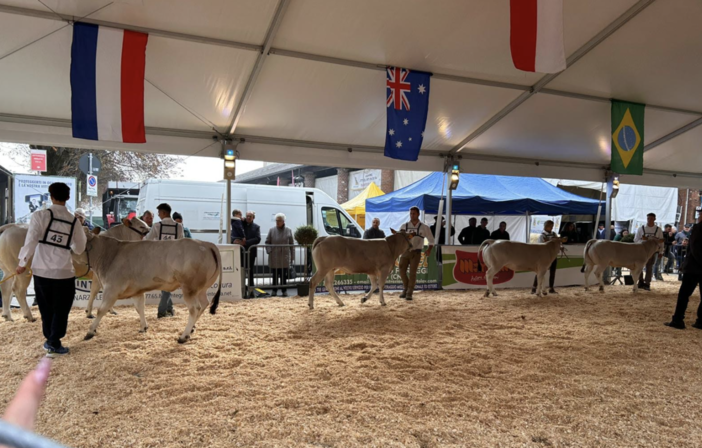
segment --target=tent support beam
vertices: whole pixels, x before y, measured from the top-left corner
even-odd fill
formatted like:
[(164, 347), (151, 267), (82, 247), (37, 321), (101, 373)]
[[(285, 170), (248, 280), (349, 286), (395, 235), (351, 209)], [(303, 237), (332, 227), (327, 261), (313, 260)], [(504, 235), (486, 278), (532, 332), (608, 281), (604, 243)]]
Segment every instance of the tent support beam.
[[(606, 179), (606, 198), (605, 221), (605, 240), (609, 241), (613, 239), (612, 231), (611, 227), (613, 186), (616, 175), (611, 172), (607, 172)], [(604, 273), (604, 279), (606, 283), (610, 283), (611, 272), (611, 268), (608, 266)], [(634, 279), (634, 281), (638, 281), (638, 279)]]
[[(152, 28), (132, 26), (119, 23), (83, 18), (81, 22), (119, 29), (127, 30), (144, 33), (154, 36), (220, 46), (252, 51), (261, 51), (262, 47), (257, 45), (228, 40), (175, 32)], [(62, 14), (58, 14), (48, 11), (17, 7), (0, 4), (0, 13), (5, 13), (56, 21), (60, 21), (70, 23), (75, 21), (78, 17)]]
[(229, 133), (234, 133), (237, 125), (242, 116), (246, 106), (251, 96), (255, 84), (271, 48), (271, 46), (281, 24), (287, 8), (289, 4), (289, 0), (279, 0), (276, 10), (267, 32), (262, 49), (261, 49), (243, 92), (242, 96), (237, 106), (231, 123), (229, 127)]
[[(572, 54), (566, 60), (566, 70), (586, 55), (656, 0), (639, 0), (639, 1)], [(451, 154), (455, 154), (459, 152), (468, 144), (484, 133), (516, 109), (523, 103), (531, 97), (540, 91), (563, 72), (549, 74), (541, 78), (529, 91), (522, 94), (468, 136), (451, 150)]]
[(643, 149), (644, 153), (681, 135), (691, 130), (696, 128), (702, 124), (702, 117), (670, 133), (647, 145), (645, 145)]

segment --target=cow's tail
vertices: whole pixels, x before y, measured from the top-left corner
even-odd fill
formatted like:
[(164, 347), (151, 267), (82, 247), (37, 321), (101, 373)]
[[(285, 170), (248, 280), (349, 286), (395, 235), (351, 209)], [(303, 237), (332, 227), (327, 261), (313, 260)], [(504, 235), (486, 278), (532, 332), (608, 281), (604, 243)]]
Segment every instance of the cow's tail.
[(219, 252), (217, 248), (213, 248), (212, 251), (219, 271), (219, 275), (218, 288), (216, 293), (212, 301), (210, 308), (210, 313), (214, 315), (215, 314), (219, 304), (221, 292), (222, 276), (223, 268), (222, 266), (221, 257)]
[(487, 267), (488, 267), (484, 260), (483, 255), (482, 255), (484, 250), (490, 246), (494, 241), (495, 240), (485, 240), (479, 247), (477, 254), (478, 261), (483, 265)]
[(593, 244), (598, 240), (589, 240), (584, 249), (584, 261), (583, 265), (581, 269), (581, 273), (585, 273), (584, 272), (588, 265), (592, 265), (593, 264), (592, 260), (589, 256), (588, 253), (590, 248), (592, 244)]

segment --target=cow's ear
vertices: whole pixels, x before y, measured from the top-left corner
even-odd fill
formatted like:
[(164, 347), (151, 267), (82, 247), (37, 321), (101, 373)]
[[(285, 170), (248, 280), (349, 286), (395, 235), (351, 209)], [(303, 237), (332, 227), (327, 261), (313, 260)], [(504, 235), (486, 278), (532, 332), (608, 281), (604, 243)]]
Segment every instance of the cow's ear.
[(392, 234), (397, 234), (398, 232), (394, 229), (390, 228), (392, 229), (390, 229)]
[(122, 224), (128, 227), (131, 227), (132, 224), (130, 220), (126, 218), (123, 218), (122, 220)]
[(90, 232), (95, 235), (99, 235), (101, 231), (101, 229), (100, 227), (96, 227)]

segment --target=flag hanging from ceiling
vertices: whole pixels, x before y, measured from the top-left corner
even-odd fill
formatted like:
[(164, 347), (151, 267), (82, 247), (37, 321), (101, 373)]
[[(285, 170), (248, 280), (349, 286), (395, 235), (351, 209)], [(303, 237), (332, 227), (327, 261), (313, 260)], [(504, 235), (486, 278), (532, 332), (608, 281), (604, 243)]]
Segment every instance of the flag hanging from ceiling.
[(387, 123), (385, 149), (385, 156), (396, 159), (416, 161), (422, 145), (428, 112), (431, 74), (397, 67), (388, 67), (386, 85), (388, 95), (386, 100), (387, 112)]
[(510, 0), (510, 21), (511, 27), (510, 42), (512, 58), (514, 65), (517, 69), (530, 72), (556, 73), (566, 69), (563, 32), (563, 0)]
[(73, 137), (92, 140), (114, 141), (128, 143), (145, 143), (144, 102), (145, 54), (148, 34), (82, 23), (75, 23), (73, 29), (73, 39), (71, 53), (72, 124)]
[(636, 103), (612, 100), (611, 109), (611, 127), (612, 131), (611, 166), (611, 171), (621, 174), (642, 175), (643, 171), (644, 145), (644, 117), (645, 105)]

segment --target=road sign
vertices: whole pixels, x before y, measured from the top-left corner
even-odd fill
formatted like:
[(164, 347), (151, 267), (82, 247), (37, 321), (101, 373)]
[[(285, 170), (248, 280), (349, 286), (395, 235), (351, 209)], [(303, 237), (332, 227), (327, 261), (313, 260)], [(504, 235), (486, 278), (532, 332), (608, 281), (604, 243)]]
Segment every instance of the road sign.
[(92, 173), (89, 172), (90, 168), (90, 154), (85, 154), (80, 158), (79, 163), (79, 167), (82, 172), (87, 175), (90, 174), (96, 175), (99, 174), (101, 167), (101, 163), (96, 156), (92, 156)]
[(31, 171), (47, 172), (47, 155), (46, 150), (40, 150), (32, 149), (30, 157), (31, 157)]
[(87, 175), (86, 194), (87, 196), (96, 197), (98, 196), (97, 188), (98, 182), (97, 176), (93, 175)]

